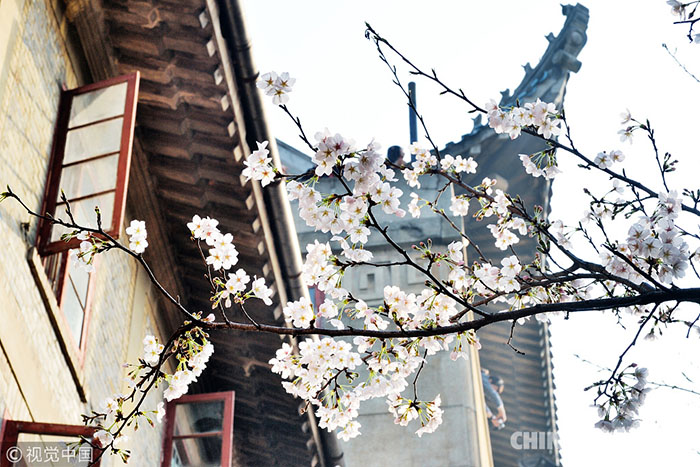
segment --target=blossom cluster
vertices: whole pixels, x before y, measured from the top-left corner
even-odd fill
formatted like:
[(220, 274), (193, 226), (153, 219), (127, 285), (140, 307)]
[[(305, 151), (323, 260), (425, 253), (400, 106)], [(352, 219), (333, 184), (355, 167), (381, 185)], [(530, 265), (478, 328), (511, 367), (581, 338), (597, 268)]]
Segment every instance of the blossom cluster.
[(548, 139), (561, 133), (561, 125), (562, 121), (558, 117), (555, 104), (543, 102), (538, 99), (533, 103), (527, 103), (520, 107), (514, 107), (508, 111), (500, 107), (494, 100), (490, 100), (486, 106), (489, 126), (497, 133), (507, 133), (511, 139), (515, 139), (520, 136), (523, 128), (531, 127), (537, 130), (537, 134), (541, 135)]
[(79, 251), (71, 250), (71, 256), (73, 263), (84, 270), (89, 273), (93, 272), (95, 268), (93, 263), (95, 256), (99, 251), (100, 247), (103, 242), (96, 238), (86, 231), (76, 231), (71, 234), (64, 236), (64, 240), (68, 241), (74, 237), (80, 240)]
[(275, 176), (275, 173), (273, 168), (270, 164), (272, 160), (269, 156), (268, 141), (262, 143), (258, 142), (257, 144), (258, 148), (244, 161), (246, 168), (241, 172), (248, 182), (251, 179), (260, 181), (262, 186), (265, 186), (272, 182)]
[(345, 232), (352, 243), (366, 243), (370, 234), (365, 222), (370, 205), (378, 205), (385, 213), (403, 217), (406, 212), (399, 207), (402, 190), (391, 186), (389, 182), (393, 180), (393, 171), (384, 165), (385, 158), (378, 152), (380, 146), (373, 142), (361, 151), (356, 151), (339, 135), (331, 136), (326, 132), (316, 134), (319, 144), (319, 150), (313, 158), (317, 163), (316, 172), (325, 175), (334, 167), (338, 167), (339, 173), (353, 184), (351, 192), (346, 196), (322, 199), (322, 195), (310, 185), (296, 181), (290, 182), (287, 187), (290, 200), (299, 200), (299, 215), (310, 226), (321, 231), (339, 235)]
[(144, 221), (132, 220), (129, 227), (126, 228), (126, 232), (129, 237), (129, 249), (137, 254), (143, 253), (148, 245), (147, 239), (147, 233), (145, 223)]
[[(558, 136), (561, 132), (562, 119), (560, 119), (554, 104), (543, 102), (538, 99), (533, 103), (527, 103), (520, 107), (515, 106), (508, 110), (500, 107), (494, 100), (490, 100), (486, 106), (489, 126), (497, 133), (507, 133), (512, 140), (518, 138), (524, 128), (532, 128), (540, 135), (547, 139)], [(527, 173), (535, 177), (542, 176), (549, 179), (553, 178), (560, 172), (553, 151), (546, 150), (534, 155), (522, 154), (518, 155)]]
[(523, 154), (519, 154), (519, 157), (525, 169), (526, 173), (536, 178), (541, 176), (547, 179), (552, 179), (562, 171), (556, 166), (556, 161), (549, 152), (541, 152), (535, 155)]
[(244, 269), (240, 268), (234, 273), (228, 273), (238, 262), (238, 252), (233, 242), (233, 235), (229, 233), (222, 233), (218, 228), (218, 220), (207, 217), (203, 218), (198, 215), (194, 215), (192, 221), (186, 224), (193, 239), (199, 241), (203, 241), (209, 246), (208, 255), (205, 259), (206, 264), (220, 273), (221, 277), (211, 278), (216, 287), (212, 299), (212, 309), (222, 304), (227, 308), (232, 306), (233, 300), (242, 303), (250, 297), (255, 297), (261, 300), (267, 305), (272, 304), (271, 296), (273, 292), (265, 283), (265, 279), (254, 277), (251, 287), (246, 293), (247, 285), (250, 281), (250, 277)]
[[(155, 410), (139, 410), (132, 413), (133, 421), (125, 415), (130, 411), (124, 407), (128, 402), (134, 400), (134, 395), (143, 390), (145, 384), (151, 378), (156, 378), (156, 385), (164, 380), (170, 384), (162, 396), (168, 401), (175, 399), (186, 393), (189, 385), (200, 376), (214, 350), (201, 329), (195, 327), (175, 343), (177, 359), (179, 363), (176, 371), (172, 375), (165, 373), (160, 365), (164, 356), (165, 348), (154, 335), (146, 335), (143, 340), (143, 356), (138, 365), (124, 364), (125, 368), (131, 368), (127, 381), (132, 394), (115, 394), (105, 399), (97, 410), (92, 412), (92, 416), (83, 416), (88, 421), (93, 421), (99, 429), (94, 433), (93, 438), (102, 448), (111, 448), (111, 452), (118, 453), (124, 462), (128, 462), (129, 454), (127, 447), (129, 437), (124, 432), (120, 422), (125, 420), (128, 426), (135, 422), (137, 428), (141, 416), (151, 425), (155, 422), (160, 423), (165, 415), (165, 406), (163, 401), (159, 402)], [(210, 315), (202, 321), (212, 321), (214, 315)]]
[[(630, 226), (626, 241), (611, 245), (605, 250), (601, 251), (601, 260), (606, 269), (616, 276), (640, 284), (651, 279), (667, 284), (684, 276), (689, 264), (690, 253), (688, 243), (682, 238), (682, 231), (675, 223), (681, 211), (681, 201), (676, 190), (668, 193), (660, 193), (654, 212), (650, 215), (641, 215), (635, 223)], [(609, 214), (598, 212), (593, 215), (604, 217)]]
[(215, 271), (222, 270), (228, 270), (238, 262), (238, 251), (233, 243), (233, 236), (229, 233), (224, 234), (218, 230), (218, 220), (207, 217), (203, 218), (194, 214), (192, 221), (186, 224), (192, 236), (196, 240), (203, 241), (210, 247), (206, 259), (206, 264), (211, 266)]
[(461, 155), (453, 156), (449, 154), (444, 155), (440, 161), (427, 149), (414, 142), (409, 149), (414, 159), (409, 168), (403, 168), (402, 173), (409, 186), (417, 188), (420, 188), (420, 184), (419, 177), (439, 167), (448, 174), (458, 175), (462, 173), (469, 174), (475, 173), (478, 165), (476, 161), (471, 157), (465, 159)]
[(441, 398), (438, 394), (435, 399), (429, 402), (406, 399), (397, 395), (393, 395), (386, 399), (389, 406), (389, 410), (395, 417), (395, 423), (405, 427), (412, 419), (419, 419), (421, 423), (421, 427), (415, 433), (420, 437), (425, 433), (433, 433), (442, 422), (442, 415), (444, 411), (440, 408), (441, 402)]
[(143, 340), (144, 347), (143, 352), (143, 359), (147, 364), (152, 365), (157, 364), (164, 349), (164, 345), (159, 343), (155, 337), (151, 335), (147, 335)]
[(605, 402), (595, 406), (601, 419), (594, 426), (606, 432), (627, 431), (638, 426), (640, 421), (637, 417), (640, 409), (645, 400), (650, 388), (646, 387), (648, 374), (648, 370), (632, 364), (615, 379), (611, 388), (607, 389), (609, 397)]
[[(358, 352), (352, 351), (352, 344), (328, 338), (316, 341), (307, 339), (299, 344), (299, 354), (288, 344), (284, 343), (270, 362), (273, 372), (280, 374), (285, 380), (282, 384), (289, 393), (308, 400), (317, 407), (316, 412), (320, 419), (320, 426), (331, 431), (339, 428), (338, 437), (345, 440), (358, 436), (360, 425), (356, 420), (361, 402), (371, 398), (386, 397), (391, 412), (398, 409), (391, 403), (400, 399), (400, 394), (408, 385), (407, 379), (423, 362), (411, 340), (393, 340), (382, 342), (380, 349), (369, 351), (380, 342), (376, 339), (358, 337), (353, 340)], [(432, 402), (414, 402), (418, 407), (416, 414), (420, 414), (421, 428), (417, 431), (418, 435), (434, 431), (441, 422), (440, 396)], [(353, 371), (364, 363), (370, 371), (365, 379)], [(365, 352), (364, 359), (359, 356)]]
[(289, 99), (288, 93), (292, 91), (292, 87), (296, 80), (290, 77), (288, 73), (284, 72), (278, 75), (276, 72), (269, 72), (261, 75), (257, 82), (257, 87), (263, 90), (267, 96), (272, 96), (273, 104), (280, 105), (285, 104)]
[(174, 374), (164, 376), (169, 385), (163, 395), (166, 400), (170, 401), (179, 397), (187, 393), (189, 385), (197, 379), (205, 368), (208, 361), (214, 351), (213, 345), (209, 342), (206, 342), (202, 345), (190, 345), (183, 353), (187, 360), (182, 362), (178, 365), (178, 369)]

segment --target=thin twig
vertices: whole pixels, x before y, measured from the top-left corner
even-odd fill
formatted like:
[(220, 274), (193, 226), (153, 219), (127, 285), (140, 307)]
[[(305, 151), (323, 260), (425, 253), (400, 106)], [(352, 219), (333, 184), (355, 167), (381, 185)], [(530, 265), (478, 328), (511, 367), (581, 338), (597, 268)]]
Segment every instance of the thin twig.
[(427, 353), (427, 348), (424, 352), (422, 361), (413, 381), (414, 398), (414, 402), (418, 400), (417, 391), (417, 381), (426, 361)]
[(674, 60), (682, 69), (684, 71), (693, 79), (697, 82), (700, 83), (700, 79), (699, 79), (686, 68), (678, 59), (675, 54), (672, 53), (669, 49), (665, 43), (662, 46)]
[(525, 353), (514, 347), (511, 343), (514, 335), (514, 329), (517, 323), (517, 320), (513, 320), (511, 324), (510, 333), (507, 343), (511, 349), (515, 351), (516, 353), (521, 355), (525, 355)]

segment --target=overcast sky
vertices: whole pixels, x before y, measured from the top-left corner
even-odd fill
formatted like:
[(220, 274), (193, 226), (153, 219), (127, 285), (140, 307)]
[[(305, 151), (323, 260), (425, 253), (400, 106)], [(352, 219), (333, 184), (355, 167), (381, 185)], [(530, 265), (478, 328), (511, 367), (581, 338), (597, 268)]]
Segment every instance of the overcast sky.
[[(408, 120), (405, 102), (370, 42), (364, 38), (365, 20), (422, 68), (435, 68), (443, 80), (461, 89), (476, 102), (483, 105), (490, 97), (499, 100), (501, 90), (515, 88), (522, 78), (524, 63), (536, 64), (547, 47), (546, 34), (559, 32), (564, 22), (559, 1), (546, 0), (456, 1), (278, 1), (243, 0), (255, 61), (260, 71), (287, 71), (297, 80), (289, 105), (310, 135), (326, 127), (364, 145), (374, 138), (384, 146), (408, 145)], [(650, 178), (649, 184), (658, 188), (658, 176), (648, 170), (653, 161), (648, 142), (639, 135), (631, 145), (619, 142), (619, 114), (629, 107), (634, 117), (651, 119), (662, 151), (669, 151), (680, 160), (681, 169), (670, 178), (674, 187), (698, 187), (700, 146), (697, 139), (700, 84), (682, 70), (661, 45), (665, 43), (696, 76), (700, 76), (699, 47), (687, 44), (686, 30), (672, 24), (673, 18), (664, 0), (594, 1), (585, 2), (590, 11), (587, 43), (579, 57), (583, 67), (569, 81), (565, 104), (575, 143), (582, 152), (593, 155), (602, 150), (621, 149), (627, 154), (626, 167), (633, 176)], [(563, 463), (568, 466), (611, 465), (698, 465), (700, 461), (700, 397), (662, 389), (654, 391), (641, 411), (642, 427), (630, 433), (607, 435), (593, 429), (596, 418), (591, 395), (582, 388), (601, 377), (595, 367), (574, 357), (575, 353), (602, 366), (612, 367), (633, 336), (632, 321), (622, 330), (611, 316), (584, 314), (552, 325), (556, 391)], [(686, 340), (684, 333), (668, 331), (659, 341), (642, 343), (630, 353), (630, 359), (650, 368), (650, 380), (700, 389), (700, 343), (698, 334)], [(439, 147), (471, 131), (471, 119), (464, 106), (449, 97), (438, 95), (429, 83), (418, 81), (418, 102)], [(583, 186), (595, 188), (606, 181), (581, 177), (573, 163), (561, 155), (564, 174), (555, 182), (552, 217), (576, 223), (587, 205), (581, 191)], [(266, 99), (268, 121), (275, 136), (300, 149), (304, 149), (290, 120)], [(405, 83), (411, 78), (404, 73), (400, 77)], [(681, 371), (696, 382), (689, 384)], [(690, 307), (689, 314), (700, 310)]]

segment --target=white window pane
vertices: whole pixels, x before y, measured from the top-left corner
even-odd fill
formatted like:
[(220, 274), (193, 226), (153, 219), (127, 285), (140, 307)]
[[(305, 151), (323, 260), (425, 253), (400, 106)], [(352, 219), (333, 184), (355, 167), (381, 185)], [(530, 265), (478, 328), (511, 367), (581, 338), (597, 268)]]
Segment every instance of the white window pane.
[(116, 187), (119, 154), (113, 155), (63, 168), (57, 198), (57, 202), (61, 202), (61, 197), (60, 190), (63, 190), (68, 200), (80, 197), (117, 188)]
[(175, 436), (209, 432), (222, 430), (224, 413), (224, 400), (216, 400), (218, 401), (195, 402), (185, 403), (176, 405), (175, 428)]
[(75, 96), (74, 97), (71, 104), (71, 113), (68, 127), (71, 128), (107, 118), (124, 114), (127, 86), (126, 81), (112, 86)]
[(69, 278), (74, 287), (83, 309), (85, 309), (90, 275), (84, 268), (71, 264), (69, 267)]
[(96, 156), (119, 151), (120, 147), (123, 121), (123, 117), (69, 131), (66, 138), (66, 143), (63, 164), (68, 164)]
[(171, 463), (171, 467), (217, 467), (221, 466), (221, 459), (222, 441), (221, 436), (213, 436), (211, 437), (175, 439), (173, 443), (173, 454)]
[(76, 344), (79, 346), (82, 333), (84, 314), (84, 309), (80, 302), (71, 282), (69, 281), (66, 285), (63, 292), (61, 309), (65, 317)]
[[(99, 206), (102, 217), (102, 227), (106, 231), (111, 227), (114, 204), (115, 192), (110, 192), (105, 194), (70, 203), (72, 213), (77, 224), (83, 226), (93, 228), (97, 228), (96, 215), (94, 210), (95, 206)], [(73, 231), (54, 224), (49, 242), (59, 241), (62, 234)], [(65, 204), (58, 204), (56, 210), (55, 216), (65, 221), (69, 220), (65, 210)]]

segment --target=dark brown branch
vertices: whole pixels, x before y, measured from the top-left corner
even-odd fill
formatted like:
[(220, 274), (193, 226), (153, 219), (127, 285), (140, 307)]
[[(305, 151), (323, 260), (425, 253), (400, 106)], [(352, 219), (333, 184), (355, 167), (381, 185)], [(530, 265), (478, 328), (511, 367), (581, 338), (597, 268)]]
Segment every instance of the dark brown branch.
[(604, 387), (595, 399), (596, 402), (602, 395), (607, 393), (607, 389), (612, 382), (616, 378), (616, 374), (620, 367), (625, 356), (629, 351), (636, 343), (643, 329), (653, 316), (657, 309), (660, 304), (657, 303), (640, 325), (633, 339), (624, 351), (619, 355), (617, 363), (614, 369), (612, 370), (611, 375), (608, 380), (604, 383)]
[(411, 74), (425, 77), (439, 85), (443, 90), (440, 94), (449, 94), (454, 96), (465, 102), (471, 106), (473, 111), (485, 113), (485, 110), (474, 103), (467, 97), (461, 89), (457, 92), (445, 85), (437, 76), (437, 75), (434, 69), (431, 74), (427, 74), (415, 65), (384, 38), (379, 35), (368, 23), (365, 23), (367, 29), (367, 33), (371, 34), (373, 39), (384, 44), (412, 69)]
[(55, 218), (52, 216), (38, 214), (32, 210), (8, 187), (8, 191), (4, 194), (6, 197), (15, 199), (32, 216), (75, 230), (88, 232), (96, 234), (100, 237), (107, 239), (109, 248), (116, 248), (135, 258), (141, 265), (147, 273), (151, 281), (156, 287), (160, 293), (176, 306), (178, 310), (185, 314), (190, 319), (200, 324), (204, 323), (188, 310), (164, 288), (156, 278), (150, 267), (148, 265), (141, 254), (137, 254), (133, 252), (128, 248), (124, 246), (100, 228), (97, 229), (81, 226), (74, 222), (70, 223), (64, 221), (59, 218)]
[(204, 323), (203, 327), (207, 329), (234, 329), (244, 331), (257, 331), (283, 335), (300, 336), (305, 335), (346, 336), (356, 336), (373, 337), (382, 339), (397, 338), (413, 338), (452, 334), (470, 330), (476, 330), (493, 323), (527, 318), (538, 314), (550, 312), (582, 312), (598, 310), (604, 310), (651, 304), (659, 304), (670, 301), (700, 303), (700, 288), (689, 288), (672, 290), (654, 290), (632, 296), (594, 299), (571, 302), (539, 304), (517, 310), (494, 314), (470, 321), (447, 326), (440, 326), (429, 329), (384, 331), (349, 328), (344, 329), (294, 328), (261, 324), (259, 328), (253, 325), (242, 323)]

